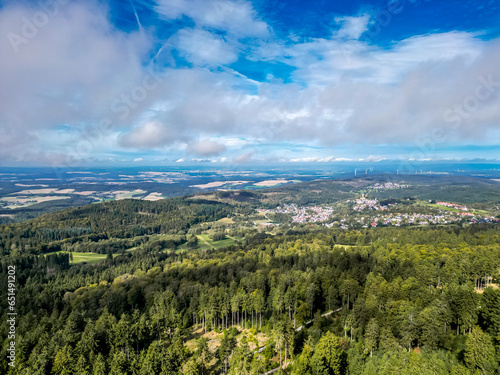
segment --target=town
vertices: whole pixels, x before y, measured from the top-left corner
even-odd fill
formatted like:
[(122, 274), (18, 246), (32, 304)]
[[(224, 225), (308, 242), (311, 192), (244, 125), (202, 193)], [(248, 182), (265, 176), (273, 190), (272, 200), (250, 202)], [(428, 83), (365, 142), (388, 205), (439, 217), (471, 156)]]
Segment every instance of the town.
[[(344, 206), (348, 206), (348, 214), (342, 209), (343, 215), (340, 215), (338, 210), (331, 206), (300, 206), (294, 203), (281, 205), (274, 209), (256, 209), (261, 214), (285, 214), (290, 215), (291, 223), (298, 224), (318, 224), (328, 227), (339, 227), (343, 229), (376, 227), (381, 226), (402, 226), (417, 225), (421, 226), (455, 224), (475, 224), (480, 222), (495, 223), (499, 220), (492, 216), (472, 212), (465, 206), (447, 202), (436, 202), (436, 205), (450, 208), (453, 210), (443, 210), (436, 208), (429, 202), (429, 206), (416, 206), (412, 205), (398, 208), (398, 203), (381, 204), (377, 199), (369, 199), (363, 196), (355, 200), (346, 200)], [(268, 226), (280, 225), (271, 221), (258, 224)], [(426, 212), (422, 213), (422, 207), (427, 207)]]
[(409, 188), (409, 185), (397, 183), (388, 182), (386, 183), (377, 183), (371, 186), (366, 187), (369, 189), (375, 190), (390, 189), (404, 189)]

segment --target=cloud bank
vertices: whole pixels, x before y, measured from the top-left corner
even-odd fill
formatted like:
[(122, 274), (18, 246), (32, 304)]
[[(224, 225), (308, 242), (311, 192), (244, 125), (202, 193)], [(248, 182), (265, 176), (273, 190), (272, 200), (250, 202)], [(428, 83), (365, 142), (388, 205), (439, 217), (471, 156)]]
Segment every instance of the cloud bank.
[[(174, 160), (192, 157), (224, 156), (237, 163), (254, 160), (256, 147), (273, 157), (286, 154), (288, 145), (304, 145), (324, 148), (324, 156), (296, 155), (291, 152), (287, 160), (331, 161), (343, 159), (330, 157), (332, 151), (352, 144), (391, 147), (395, 145), (423, 145), (433, 152), (447, 145), (496, 144), (500, 119), (500, 38), (484, 39), (479, 31), (449, 31), (410, 36), (385, 45), (378, 45), (363, 37), (373, 19), (365, 13), (333, 17), (331, 32), (323, 37), (294, 36), (278, 37), (271, 26), (249, 1), (237, 0), (186, 0), (160, 0), (151, 10), (156, 18), (155, 27), (176, 22), (177, 27), (167, 36), (161, 39), (154, 26), (130, 32), (113, 25), (110, 9), (97, 2), (67, 2), (50, 13), (25, 3), (9, 3), (0, 9), (0, 94), (0, 162), (21, 161), (65, 162), (113, 153), (133, 153), (131, 160), (138, 159), (136, 153), (146, 151), (169, 156)], [(278, 67), (264, 78), (256, 79), (249, 72), (269, 69), (270, 65)]]

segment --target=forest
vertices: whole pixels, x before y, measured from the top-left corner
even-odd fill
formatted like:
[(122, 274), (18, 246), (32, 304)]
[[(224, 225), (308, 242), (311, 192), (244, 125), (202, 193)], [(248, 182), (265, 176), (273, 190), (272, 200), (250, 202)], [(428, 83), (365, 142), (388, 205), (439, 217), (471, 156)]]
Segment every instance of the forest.
[[(494, 224), (481, 224), (470, 226), (387, 228), (344, 230), (320, 227), (284, 225), (272, 231), (251, 226), (246, 219), (254, 210), (252, 201), (263, 198), (262, 193), (246, 192), (242, 195), (220, 194), (218, 201), (197, 197), (177, 198), (156, 202), (125, 200), (68, 209), (24, 222), (0, 226), (0, 299), (8, 301), (8, 273), (15, 268), (16, 332), (15, 367), (4, 354), (0, 360), (0, 374), (263, 374), (275, 368), (275, 373), (303, 375), (344, 374), (500, 374), (500, 228)], [(0, 327), (3, 353), (9, 349), (8, 303), (2, 302)], [(106, 253), (105, 260), (94, 264), (71, 263), (74, 252)], [(208, 246), (200, 243), (200, 233), (210, 233), (210, 244), (235, 239), (227, 246)]]

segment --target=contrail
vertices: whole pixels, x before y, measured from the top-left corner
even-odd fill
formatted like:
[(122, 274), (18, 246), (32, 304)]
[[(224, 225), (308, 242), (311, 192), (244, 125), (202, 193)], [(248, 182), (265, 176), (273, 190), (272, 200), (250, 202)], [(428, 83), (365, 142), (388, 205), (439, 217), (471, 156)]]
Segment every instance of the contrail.
[(150, 64), (153, 63), (157, 62), (157, 60), (159, 56), (163, 51), (166, 47), (172, 47), (173, 49), (174, 45), (168, 41), (162, 45), (157, 52), (154, 57), (151, 58), (150, 63)]
[(246, 79), (247, 81), (256, 85), (257, 86), (261, 86), (261, 82), (254, 80), (243, 74), (235, 70), (225, 66), (221, 66), (222, 69), (229, 73), (233, 74), (238, 77)]
[(130, 0), (130, 3), (131, 5), (135, 16), (141, 33), (143, 32), (143, 28), (139, 18), (138, 15), (137, 11), (134, 4), (133, 0)]

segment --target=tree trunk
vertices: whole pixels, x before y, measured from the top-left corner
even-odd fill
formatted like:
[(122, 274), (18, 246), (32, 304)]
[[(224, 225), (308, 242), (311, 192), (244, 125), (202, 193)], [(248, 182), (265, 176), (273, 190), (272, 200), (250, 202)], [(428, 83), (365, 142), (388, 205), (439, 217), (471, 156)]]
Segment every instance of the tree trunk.
[(287, 365), (287, 344), (285, 341), (285, 369)]

